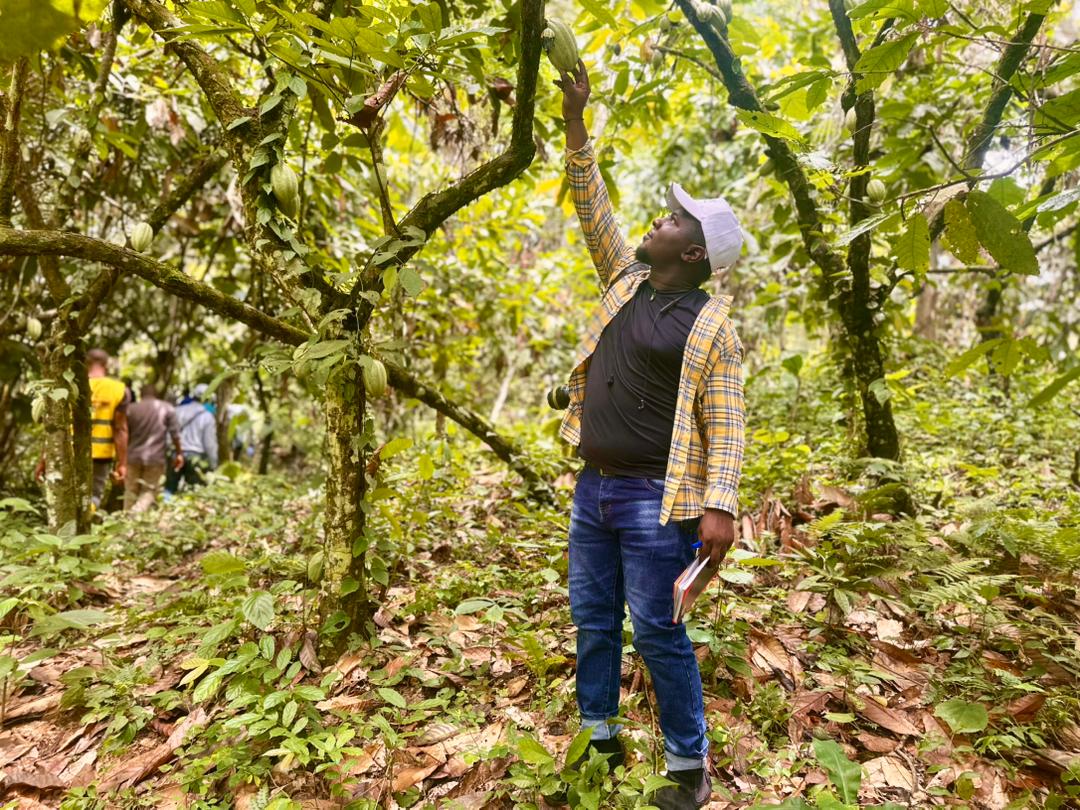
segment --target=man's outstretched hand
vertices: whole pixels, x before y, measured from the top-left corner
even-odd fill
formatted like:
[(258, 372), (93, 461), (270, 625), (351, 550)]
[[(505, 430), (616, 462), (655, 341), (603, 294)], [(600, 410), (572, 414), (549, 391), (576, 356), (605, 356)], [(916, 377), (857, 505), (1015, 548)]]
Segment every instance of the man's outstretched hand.
[(700, 556), (704, 558), (709, 558), (709, 567), (719, 567), (735, 539), (735, 527), (733, 517), (725, 511), (716, 509), (706, 509), (699, 525), (698, 532), (701, 543)]
[(564, 71), (559, 79), (554, 82), (563, 91), (563, 98), (562, 111), (564, 119), (582, 118), (590, 93), (590, 85), (587, 71), (584, 63), (580, 58), (573, 74)]

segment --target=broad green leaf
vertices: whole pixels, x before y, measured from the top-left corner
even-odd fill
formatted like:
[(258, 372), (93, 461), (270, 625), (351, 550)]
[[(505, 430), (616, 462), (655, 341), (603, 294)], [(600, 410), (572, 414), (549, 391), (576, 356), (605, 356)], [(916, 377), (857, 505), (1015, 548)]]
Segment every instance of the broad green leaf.
[(924, 275), (929, 270), (930, 257), (930, 236), (928, 223), (924, 213), (918, 212), (908, 219), (907, 227), (898, 237), (895, 247), (895, 253), (899, 267), (914, 272), (918, 278)]
[(856, 802), (861, 781), (861, 766), (856, 762), (851, 761), (844, 753), (840, 745), (833, 740), (826, 740), (814, 739), (813, 746), (815, 756), (819, 764), (827, 770), (831, 782), (838, 792), (845, 803), (852, 803)]
[(229, 552), (218, 550), (206, 553), (200, 560), (200, 564), (204, 573), (208, 575), (218, 575), (240, 573), (246, 571), (246, 563)]
[(881, 213), (862, 220), (854, 227), (849, 230), (836, 235), (832, 240), (833, 244), (840, 247), (848, 245), (857, 237), (862, 234), (873, 230), (887, 221), (893, 218), (899, 218), (899, 213)]
[(607, 7), (603, 3), (598, 0), (579, 0), (580, 4), (596, 19), (603, 24), (613, 29), (619, 29), (619, 21)]
[(1063, 132), (1080, 122), (1080, 87), (1046, 102), (1034, 112), (1034, 123), (1037, 128), (1057, 132)]
[(11, 62), (22, 56), (27, 56), (58, 46), (63, 38), (77, 30), (83, 24), (98, 19), (110, 0), (0, 0), (0, 63)]
[(978, 732), (984, 730), (988, 724), (989, 720), (986, 708), (980, 704), (968, 702), (958, 698), (954, 698), (937, 705), (934, 710), (934, 714), (946, 722), (954, 734), (961, 734)]
[(245, 619), (260, 630), (266, 630), (274, 619), (274, 608), (273, 597), (267, 591), (256, 591), (248, 596), (241, 605), (241, 613)]
[(406, 708), (408, 704), (404, 697), (394, 689), (386, 687), (379, 687), (376, 691), (386, 702), (398, 708)]
[(676, 782), (659, 774), (651, 774), (645, 780), (642, 787), (642, 792), (645, 796), (649, 796), (661, 788), (671, 786), (679, 786)]
[(355, 342), (348, 339), (336, 339), (334, 340), (324, 341), (306, 344), (298, 347), (294, 354), (294, 359), (304, 359), (311, 360), (323, 358), (335, 353), (343, 351)]
[(567, 765), (574, 763), (584, 755), (587, 749), (592, 736), (593, 730), (590, 726), (583, 729), (575, 736), (568, 749), (565, 756), (565, 761)]
[(802, 144), (803, 140), (802, 136), (791, 124), (776, 116), (764, 112), (740, 109), (735, 112), (741, 122), (762, 134), (787, 140)]
[(530, 764), (537, 765), (544, 765), (549, 764), (554, 761), (553, 756), (536, 740), (530, 736), (524, 735), (517, 740), (517, 750), (522, 760)]
[(1038, 407), (1044, 404), (1051, 399), (1067, 385), (1077, 379), (1080, 379), (1080, 365), (1078, 365), (1060, 375), (1049, 384), (1032, 397), (1028, 404), (1029, 407)]
[(857, 92), (862, 93), (877, 87), (894, 71), (902, 65), (918, 36), (915, 32), (890, 40), (863, 52), (855, 66), (855, 72), (861, 76), (857, 84)]
[(415, 269), (410, 266), (406, 266), (399, 271), (398, 282), (409, 297), (416, 297), (424, 289), (425, 284)]
[(1001, 337), (982, 342), (962, 354), (950, 362), (945, 369), (945, 374), (948, 378), (954, 376), (974, 363), (980, 357), (995, 349), (1002, 341)]
[(989, 194), (974, 190), (969, 192), (966, 205), (972, 217), (980, 242), (1003, 269), (1018, 273), (1031, 275), (1039, 273), (1039, 264), (1029, 236), (1020, 223), (1011, 213)]
[(32, 636), (51, 634), (67, 629), (86, 630), (95, 625), (100, 624), (110, 619), (110, 614), (99, 610), (87, 609), (77, 609), (61, 612), (43, 617), (35, 622)]
[(958, 199), (948, 200), (944, 208), (945, 228), (943, 235), (943, 240), (947, 248), (962, 262), (966, 264), (974, 264), (978, 262), (980, 257), (980, 251), (978, 238), (973, 220), (965, 207)]

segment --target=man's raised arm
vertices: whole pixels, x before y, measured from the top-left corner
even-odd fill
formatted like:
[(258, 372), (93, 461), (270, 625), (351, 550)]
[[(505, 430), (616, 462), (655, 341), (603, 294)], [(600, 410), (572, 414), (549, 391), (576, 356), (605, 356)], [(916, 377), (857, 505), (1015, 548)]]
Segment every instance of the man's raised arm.
[(616, 222), (609, 196), (598, 167), (583, 119), (584, 110), (590, 94), (589, 78), (584, 63), (579, 60), (575, 76), (565, 73), (556, 83), (563, 92), (563, 115), (567, 128), (567, 143), (566, 166), (571, 195), (584, 233), (589, 251), (604, 288), (628, 265), (634, 261), (634, 249), (627, 243)]

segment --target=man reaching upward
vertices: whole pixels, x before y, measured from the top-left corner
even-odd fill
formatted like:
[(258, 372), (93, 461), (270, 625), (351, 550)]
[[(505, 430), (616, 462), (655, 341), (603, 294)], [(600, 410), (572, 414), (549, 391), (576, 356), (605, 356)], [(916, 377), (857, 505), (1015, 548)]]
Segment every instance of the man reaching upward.
[(695, 199), (674, 183), (666, 193), (670, 213), (656, 218), (639, 246), (632, 248), (619, 231), (582, 117), (591, 91), (585, 66), (580, 61), (575, 75), (564, 74), (559, 82), (567, 131), (566, 168), (575, 207), (604, 292), (578, 351), (568, 387), (570, 402), (559, 432), (587, 463), (576, 485), (569, 536), (569, 586), (572, 616), (577, 629), (577, 698), (583, 726), (593, 728), (592, 746), (618, 763), (623, 757), (618, 724), (624, 603), (629, 605), (636, 647), (648, 666), (657, 695), (669, 777), (678, 785), (658, 790), (649, 801), (665, 810), (702, 807), (710, 797), (702, 687), (697, 661), (683, 623), (673, 624), (673, 582), (694, 557), (694, 548), (718, 567), (733, 541), (744, 440), (742, 347), (728, 316), (730, 296), (712, 297), (699, 287), (716, 270), (734, 262), (744, 239), (735, 215), (723, 198)]

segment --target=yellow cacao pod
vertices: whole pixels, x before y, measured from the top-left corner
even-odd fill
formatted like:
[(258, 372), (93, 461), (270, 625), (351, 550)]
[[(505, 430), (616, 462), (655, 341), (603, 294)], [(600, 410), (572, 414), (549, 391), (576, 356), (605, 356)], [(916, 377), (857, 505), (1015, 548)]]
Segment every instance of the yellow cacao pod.
[(279, 162), (271, 169), (271, 183), (274, 196), (280, 209), (289, 217), (295, 217), (299, 206), (299, 197), (298, 178), (294, 171), (283, 162)]
[(867, 194), (870, 200), (875, 203), (879, 203), (884, 200), (886, 193), (886, 188), (884, 183), (878, 179), (871, 179), (867, 186)]
[(383, 363), (375, 358), (368, 358), (368, 362), (364, 364), (362, 373), (365, 389), (368, 394), (373, 397), (380, 397), (384, 395), (387, 389), (387, 372)]
[(143, 253), (150, 249), (154, 236), (153, 228), (146, 222), (141, 222), (134, 226), (129, 234), (129, 238), (132, 249), (138, 252)]
[(35, 341), (40, 338), (43, 330), (42, 324), (40, 320), (33, 316), (28, 316), (26, 323), (26, 331), (27, 335), (30, 339)]
[(542, 43), (545, 51), (553, 66), (561, 73), (565, 72), (573, 74), (576, 70), (579, 59), (578, 46), (573, 32), (569, 25), (557, 20), (547, 20), (547, 26), (542, 34)]
[(857, 127), (857, 118), (855, 108), (850, 108), (845, 115), (845, 126), (848, 130), (850, 132), (854, 133)]

